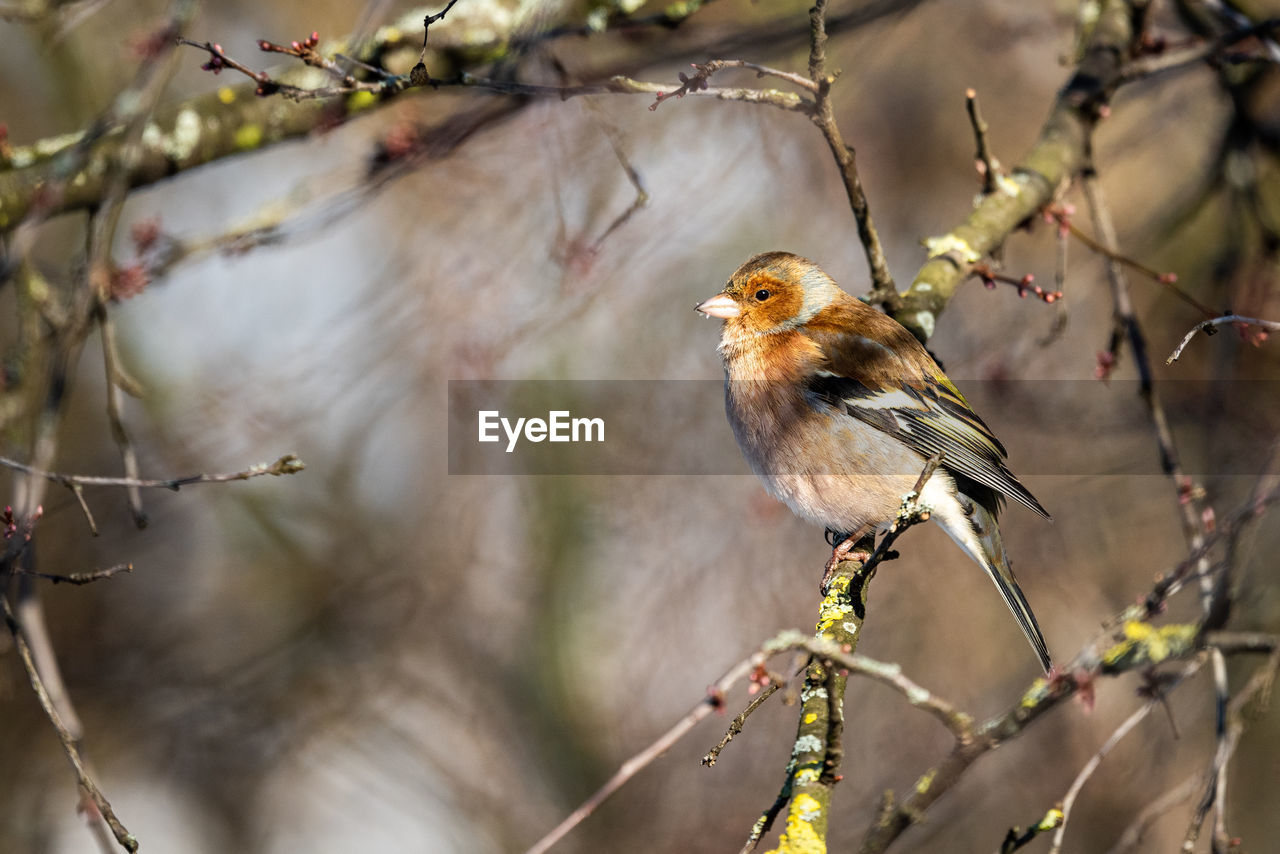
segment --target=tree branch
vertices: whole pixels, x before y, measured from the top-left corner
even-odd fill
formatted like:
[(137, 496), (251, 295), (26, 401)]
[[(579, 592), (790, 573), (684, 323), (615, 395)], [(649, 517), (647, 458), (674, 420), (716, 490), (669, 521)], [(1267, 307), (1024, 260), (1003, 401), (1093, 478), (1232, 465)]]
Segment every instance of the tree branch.
[(110, 804), (90, 774), (80, 752), (79, 740), (64, 723), (44, 684), (34, 660), (22, 627), (18, 622), (6, 597), (0, 596), (0, 603), (6, 624), (12, 636), (21, 661), (39, 703), (56, 732), (80, 785), (111, 830), (117, 842), (129, 852), (138, 851), (138, 842), (116, 816)]
[(1184, 351), (1196, 334), (1202, 332), (1208, 335), (1216, 334), (1218, 326), (1230, 324), (1242, 327), (1250, 326), (1259, 328), (1264, 331), (1253, 339), (1257, 343), (1264, 339), (1267, 333), (1280, 331), (1280, 321), (1275, 321), (1241, 316), (1232, 314), (1209, 319), (1198, 324), (1189, 331), (1166, 360), (1166, 365), (1170, 365), (1179, 359)]
[(919, 270), (897, 306), (886, 304), (891, 314), (919, 338), (927, 341), (935, 329), (937, 317), (947, 306), (956, 289), (971, 273), (973, 265), (1000, 247), (1010, 234), (1059, 195), (1086, 168), (1088, 136), (1121, 79), (1121, 72), (1136, 37), (1130, 5), (1122, 0), (1107, 0), (1101, 4), (1096, 25), (1075, 72), (1059, 94), (1035, 144), (995, 192), (981, 197), (963, 222), (944, 235), (926, 241), (930, 260)]
[(177, 491), (183, 486), (200, 483), (218, 483), (245, 480), (265, 475), (278, 476), (295, 474), (304, 470), (305, 466), (295, 454), (287, 454), (270, 464), (262, 463), (237, 472), (218, 474), (199, 474), (166, 479), (143, 479), (64, 474), (35, 468), (6, 457), (0, 457), (0, 465), (26, 474), (70, 487), (79, 486), (105, 486), (131, 488), (159, 488)]

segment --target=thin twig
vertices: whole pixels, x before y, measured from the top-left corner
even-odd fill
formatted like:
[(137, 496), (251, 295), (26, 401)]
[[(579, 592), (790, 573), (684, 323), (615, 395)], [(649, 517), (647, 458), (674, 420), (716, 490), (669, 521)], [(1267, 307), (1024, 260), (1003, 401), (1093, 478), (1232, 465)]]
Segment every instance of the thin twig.
[[(1054, 291), (1060, 296), (1064, 294), (1068, 267), (1069, 247), (1069, 230), (1060, 227), (1057, 229), (1054, 274)], [(1059, 299), (1055, 301), (1056, 308), (1053, 321), (1048, 331), (1037, 343), (1041, 347), (1047, 347), (1059, 339), (1067, 327), (1069, 316), (1064, 299)]]
[(721, 740), (712, 748), (707, 753), (701, 761), (704, 766), (713, 767), (722, 751), (737, 735), (741, 733), (748, 717), (752, 714), (781, 687), (779, 682), (773, 681), (756, 695), (742, 712), (734, 718)]
[[(447, 4), (440, 12), (433, 15), (426, 15), (423, 22), (424, 34), (423, 43), (418, 63), (420, 66), (424, 63), (428, 41), (429, 27), (433, 24), (443, 19), (456, 4), (457, 0), (450, 0)], [(423, 69), (425, 73), (425, 65)]]
[(1217, 751), (1229, 751), (1214, 772), (1215, 782), (1213, 787), (1214, 799), (1214, 810), (1213, 849), (1224, 853), (1229, 845), (1226, 828), (1227, 786), (1229, 771), (1230, 753), (1226, 743), (1229, 737), (1227, 721), (1230, 696), (1225, 658), (1221, 650), (1211, 648), (1210, 653), (1213, 666), (1217, 729)]
[(707, 89), (710, 77), (720, 70), (726, 68), (744, 68), (756, 71), (758, 77), (770, 76), (781, 79), (814, 93), (818, 92), (818, 86), (811, 80), (800, 75), (741, 60), (729, 60), (715, 59), (704, 63), (692, 63), (695, 73), (691, 76), (681, 73), (677, 74), (681, 82), (681, 87), (671, 91), (659, 93), (650, 107), (651, 111), (655, 110), (666, 100), (672, 98), (682, 98), (687, 94)]
[(0, 465), (39, 478), (69, 486), (102, 486), (134, 488), (160, 488), (177, 491), (183, 486), (200, 483), (217, 483), (244, 480), (265, 475), (280, 476), (298, 473), (306, 467), (295, 454), (287, 454), (270, 464), (258, 464), (237, 472), (221, 474), (200, 474), (168, 479), (139, 479), (65, 474), (43, 470), (0, 456)]
[(1268, 654), (1276, 650), (1280, 643), (1280, 636), (1258, 632), (1220, 631), (1208, 632), (1204, 638), (1206, 645), (1219, 649), (1225, 654), (1256, 653), (1264, 653)]
[(617, 130), (610, 124), (602, 123), (602, 129), (619, 163), (636, 193), (632, 203), (621, 213), (617, 216), (592, 244), (592, 251), (599, 251), (608, 237), (624, 225), (637, 213), (648, 205), (651, 199), (640, 172), (631, 162), (624, 149)]
[(976, 147), (975, 160), (983, 181), (982, 194), (988, 195), (996, 191), (998, 178), (1000, 174), (1000, 166), (990, 149), (987, 137), (989, 127), (980, 114), (976, 91), (971, 88), (966, 90), (966, 107), (975, 139)]
[(754, 824), (739, 854), (750, 854), (754, 851), (765, 834), (769, 832), (782, 810), (787, 804), (791, 798), (795, 767), (795, 761), (793, 757), (788, 763), (784, 784), (773, 802)]
[(85, 585), (98, 580), (110, 578), (122, 572), (131, 573), (133, 569), (133, 563), (120, 563), (104, 569), (81, 573), (74, 573), (63, 575), (37, 572), (19, 568), (14, 571), (17, 573), (51, 581), (55, 584), (62, 583), (68, 583), (74, 585)]
[(1214, 39), (1189, 48), (1138, 58), (1128, 63), (1121, 72), (1120, 83), (1127, 83), (1157, 74), (1199, 63), (1215, 57), (1227, 47), (1256, 35), (1264, 35), (1280, 27), (1280, 18), (1272, 18), (1254, 25), (1240, 28)]
[(129, 852), (138, 851), (138, 842), (119, 820), (105, 796), (89, 774), (79, 749), (78, 740), (64, 724), (39, 674), (22, 628), (15, 617), (7, 599), (0, 595), (0, 605), (3, 609), (4, 617), (33, 690), (46, 716), (53, 726), (76, 775), (82, 790), (87, 793), (96, 808), (108, 825), (118, 843)]
[(901, 303), (870, 209), (857, 169), (855, 150), (845, 142), (835, 119), (829, 91), (836, 78), (826, 72), (826, 16), (827, 0), (816, 0), (810, 11), (810, 44), (809, 77), (817, 87), (814, 97), (814, 109), (809, 117), (823, 134), (839, 169), (856, 222), (860, 239), (872, 278), (872, 301), (883, 305), (891, 311), (897, 308)]
[[(99, 300), (96, 311), (100, 333), (106, 381), (107, 416), (112, 435), (120, 452), (125, 478), (138, 481), (140, 473), (137, 452), (130, 438), (123, 419), (123, 393), (118, 378), (118, 352), (115, 339), (114, 323), (108, 311), (105, 300)], [(142, 506), (141, 491), (137, 485), (126, 486), (127, 502), (136, 526), (141, 529), (147, 526), (148, 518)]]
[(1140, 273), (1145, 277), (1154, 281), (1202, 314), (1213, 317), (1217, 313), (1183, 289), (1178, 287), (1176, 274), (1162, 273), (1135, 259), (1121, 253), (1116, 248), (1107, 245), (1105, 237), (1101, 240), (1094, 239), (1064, 216), (1051, 211), (1050, 215), (1060, 226), (1096, 254)]
[(1206, 320), (1193, 327), (1185, 336), (1166, 361), (1166, 365), (1171, 364), (1179, 359), (1185, 349), (1197, 333), (1203, 332), (1208, 336), (1216, 333), (1216, 327), (1227, 324), (1235, 324), (1258, 327), (1269, 332), (1275, 332), (1280, 331), (1280, 321), (1260, 319), (1231, 314)]
[(1024, 829), (1017, 827), (1010, 828), (1000, 846), (997, 854), (1012, 854), (1028, 845), (1042, 834), (1058, 828), (1062, 824), (1063, 814), (1059, 808), (1055, 807), (1047, 811), (1040, 821)]
[(648, 747), (622, 764), (612, 777), (549, 833), (529, 848), (527, 854), (543, 854), (592, 813), (637, 773), (645, 768), (688, 733), (694, 726), (720, 706), (721, 701), (709, 696)]
[[(614, 76), (601, 83), (569, 86), (556, 86), (520, 83), (480, 78), (467, 74), (463, 74), (453, 79), (432, 81), (438, 85), (480, 89), (501, 94), (548, 97), (563, 99), (596, 94), (635, 94), (670, 95), (670, 85), (635, 80), (624, 76)], [(700, 89), (691, 89), (687, 94), (702, 96), (721, 100), (763, 104), (787, 111), (809, 114), (813, 108), (812, 102), (795, 93), (750, 88), (706, 86)]]
[(87, 521), (90, 530), (91, 536), (97, 537), (99, 533), (94, 517), (84, 497), (82, 484), (69, 484), (68, 488), (74, 496)]
[(1061, 290), (1046, 291), (1041, 286), (1034, 284), (1034, 276), (1030, 274), (1019, 277), (1011, 276), (994, 270), (988, 263), (975, 263), (970, 270), (971, 274), (980, 279), (988, 289), (994, 290), (998, 283), (1010, 285), (1016, 288), (1020, 298), (1024, 298), (1030, 294), (1049, 305), (1059, 302), (1064, 297)]
[(918, 500), (927, 482), (937, 470), (944, 458), (944, 454), (940, 452), (934, 454), (927, 460), (911, 492), (904, 496), (897, 516), (859, 572), (869, 576), (888, 557), (891, 547), (906, 530), (914, 525), (930, 520), (931, 507), (921, 504)]

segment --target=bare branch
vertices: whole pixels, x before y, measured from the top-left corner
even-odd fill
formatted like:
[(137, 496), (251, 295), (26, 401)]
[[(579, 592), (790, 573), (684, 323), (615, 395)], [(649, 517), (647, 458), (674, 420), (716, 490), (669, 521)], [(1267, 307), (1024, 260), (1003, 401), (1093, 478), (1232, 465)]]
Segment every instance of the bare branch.
[(987, 135), (989, 129), (979, 110), (976, 91), (971, 88), (966, 90), (966, 107), (975, 139), (976, 147), (975, 160), (983, 182), (983, 195), (995, 192), (998, 186), (997, 181), (1001, 174), (999, 164), (990, 150)]
[(1158, 284), (1185, 303), (1203, 314), (1211, 316), (1216, 313), (1177, 284), (1177, 274), (1170, 272), (1160, 272), (1132, 257), (1125, 255), (1103, 242), (1095, 239), (1075, 225), (1068, 217), (1066, 212), (1069, 206), (1055, 206), (1045, 209), (1046, 216), (1058, 224), (1059, 228), (1069, 234), (1084, 245), (1095, 254), (1135, 271)]
[(708, 81), (713, 74), (724, 68), (747, 68), (757, 72), (757, 77), (772, 76), (786, 81), (812, 92), (818, 92), (818, 86), (812, 81), (800, 75), (741, 60), (712, 60), (706, 63), (693, 63), (695, 73), (691, 76), (681, 73), (677, 74), (682, 84), (677, 90), (658, 93), (653, 104), (650, 105), (650, 111), (654, 110), (669, 98), (683, 98), (685, 95), (708, 89)]
[(1280, 321), (1275, 321), (1241, 316), (1232, 314), (1213, 318), (1199, 323), (1190, 330), (1166, 360), (1166, 365), (1172, 364), (1179, 359), (1185, 349), (1197, 333), (1203, 332), (1207, 335), (1212, 335), (1216, 333), (1216, 327), (1227, 324), (1257, 327), (1265, 330), (1264, 335), (1268, 332), (1280, 331)]
[(811, 38), (810, 43), (809, 76), (817, 88), (814, 98), (814, 110), (809, 117), (823, 134), (839, 169), (854, 216), (872, 279), (872, 299), (892, 309), (898, 307), (899, 303), (896, 286), (888, 268), (887, 259), (871, 214), (869, 204), (857, 170), (855, 150), (846, 144), (836, 122), (829, 91), (836, 78), (826, 72), (826, 0), (816, 0), (810, 11)]
[(304, 470), (305, 466), (295, 454), (287, 454), (270, 464), (258, 464), (237, 472), (221, 474), (199, 474), (167, 479), (138, 479), (65, 474), (42, 470), (5, 457), (0, 457), (0, 465), (46, 480), (68, 486), (106, 486), (132, 488), (160, 488), (177, 491), (183, 486), (200, 483), (217, 483), (244, 480), (265, 475), (279, 476), (295, 474)]
[[(1126, 65), (1120, 76), (1121, 82), (1126, 83), (1196, 64), (1212, 58), (1220, 58), (1225, 49), (1253, 36), (1265, 35), (1280, 28), (1280, 19), (1272, 18), (1251, 26), (1243, 27), (1198, 45), (1181, 50), (1160, 53), (1135, 59)], [(1259, 57), (1247, 56), (1242, 59), (1253, 60)]]
[(138, 850), (138, 842), (116, 816), (109, 802), (89, 773), (81, 755), (77, 737), (67, 728), (49, 695), (34, 661), (23, 630), (15, 617), (7, 599), (0, 595), (0, 605), (20, 658), (37, 699), (56, 732), (75, 773), (80, 786), (88, 795), (96, 808), (110, 828), (117, 842), (127, 851), (134, 852)]
[(782, 684), (777, 681), (773, 681), (758, 693), (741, 713), (734, 718), (723, 737), (702, 759), (702, 765), (713, 768), (722, 750), (743, 730), (747, 718), (752, 714), (780, 688)]
[(93, 515), (84, 497), (82, 485), (76, 484), (72, 484), (67, 487), (72, 493), (85, 517), (89, 527), (91, 535), (95, 537), (100, 535)]
[(66, 583), (79, 586), (91, 583), (95, 581), (110, 578), (122, 572), (129, 573), (133, 571), (133, 563), (122, 563), (103, 569), (80, 573), (74, 573), (63, 575), (37, 572), (19, 568), (14, 571), (17, 573), (51, 581), (55, 584)]
[[(116, 344), (114, 322), (110, 316), (104, 301), (99, 300), (96, 311), (100, 333), (106, 379), (107, 414), (112, 436), (119, 450), (126, 478), (137, 481), (139, 477), (139, 466), (137, 452), (124, 425), (122, 392), (118, 367), (119, 357)], [(142, 505), (141, 494), (137, 485), (131, 485), (126, 488), (129, 509), (138, 528), (147, 527), (148, 519)]]

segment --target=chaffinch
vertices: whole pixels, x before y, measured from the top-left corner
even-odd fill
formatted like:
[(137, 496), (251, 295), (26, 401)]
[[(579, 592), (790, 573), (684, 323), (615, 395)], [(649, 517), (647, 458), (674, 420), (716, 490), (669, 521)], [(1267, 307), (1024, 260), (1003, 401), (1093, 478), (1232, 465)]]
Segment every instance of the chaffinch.
[(944, 530), (992, 579), (1048, 672), (1051, 658), (1035, 617), (1013, 575), (996, 522), (1005, 497), (1013, 499), (1048, 519), (1048, 513), (1004, 465), (1005, 449), (918, 340), (898, 322), (845, 292), (815, 263), (787, 252), (770, 252), (753, 257), (737, 270), (721, 293), (696, 306), (704, 315), (724, 319), (719, 349), (726, 374), (726, 411), (743, 454), (770, 493), (802, 517), (850, 538), (890, 525), (896, 517), (904, 495), (912, 490), (928, 458), (940, 452), (943, 460), (919, 496)]

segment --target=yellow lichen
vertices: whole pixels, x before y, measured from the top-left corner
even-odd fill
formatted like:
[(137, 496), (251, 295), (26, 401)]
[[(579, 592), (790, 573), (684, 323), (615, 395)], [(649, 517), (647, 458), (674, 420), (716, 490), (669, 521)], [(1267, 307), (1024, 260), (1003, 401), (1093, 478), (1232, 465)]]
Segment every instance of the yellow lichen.
[(373, 93), (368, 91), (358, 91), (347, 98), (347, 108), (349, 112), (353, 113), (370, 107), (376, 104), (378, 100), (377, 96)]
[(831, 631), (837, 623), (843, 623), (848, 614), (852, 613), (853, 607), (849, 600), (848, 589), (851, 579), (846, 576), (839, 576), (833, 580), (821, 605), (819, 619), (816, 625), (816, 633), (829, 639), (835, 639)]
[(817, 720), (817, 713), (811, 712), (805, 715), (803, 719), (804, 724), (811, 724)]
[(1037, 678), (1031, 685), (1029, 689), (1025, 692), (1020, 701), (1021, 708), (1027, 709), (1035, 707), (1040, 701), (1048, 684), (1044, 678)]
[(1172, 624), (1157, 628), (1142, 620), (1127, 620), (1122, 627), (1124, 639), (1106, 651), (1102, 662), (1107, 665), (1116, 665), (1128, 658), (1131, 654), (1138, 653), (1143, 661), (1158, 663), (1172, 656), (1183, 654), (1194, 642), (1198, 631), (1196, 626), (1187, 624)]
[(931, 769), (918, 780), (915, 787), (918, 793), (923, 794), (929, 790), (933, 782), (936, 775), (936, 769)]
[(1036, 830), (1040, 832), (1044, 832), (1055, 829), (1061, 825), (1064, 819), (1064, 814), (1062, 810), (1057, 808), (1051, 808), (1037, 826)]
[(768, 854), (825, 854), (826, 850), (825, 840), (821, 837), (811, 823), (822, 814), (822, 805), (811, 795), (801, 793), (793, 799), (788, 816), (786, 829), (780, 838), (778, 847)]
[(237, 149), (242, 150), (251, 150), (260, 146), (263, 139), (263, 131), (260, 125), (254, 123), (250, 123), (239, 128), (235, 131), (234, 138), (234, 143)]

